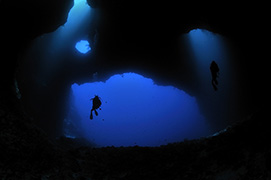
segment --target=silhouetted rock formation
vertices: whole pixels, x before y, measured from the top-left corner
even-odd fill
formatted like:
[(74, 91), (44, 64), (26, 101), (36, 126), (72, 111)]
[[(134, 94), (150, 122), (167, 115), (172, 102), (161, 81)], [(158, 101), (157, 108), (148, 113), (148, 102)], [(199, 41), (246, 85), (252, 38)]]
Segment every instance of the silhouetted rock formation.
[(271, 178), (271, 166), (270, 162), (271, 158), (271, 146), (269, 142), (271, 141), (271, 134), (267, 118), (267, 111), (263, 110), (256, 112), (246, 119), (228, 128), (219, 134), (206, 138), (178, 143), (170, 144), (159, 147), (123, 147), (117, 148), (113, 147), (99, 148), (95, 148), (84, 146), (76, 147), (74, 141), (66, 140), (60, 140), (53, 142), (48, 141), (45, 135), (28, 120), (1, 107), (0, 112), (0, 126), (1, 128), (0, 141), (1, 148), (0, 179), (6, 179), (93, 179), (196, 179), (267, 179)]

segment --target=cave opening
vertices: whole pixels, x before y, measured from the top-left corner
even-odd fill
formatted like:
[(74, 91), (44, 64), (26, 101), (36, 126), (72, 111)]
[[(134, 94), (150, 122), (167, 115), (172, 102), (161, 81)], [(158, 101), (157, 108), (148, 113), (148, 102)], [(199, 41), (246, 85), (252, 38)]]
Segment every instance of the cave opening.
[(81, 40), (77, 42), (75, 46), (75, 47), (80, 53), (84, 54), (88, 53), (91, 49), (90, 45), (89, 47), (89, 42), (86, 40)]
[[(135, 73), (125, 73), (112, 76), (104, 82), (100, 82), (86, 83), (79, 85), (75, 83), (71, 87), (71, 104), (69, 114), (65, 119), (64, 130), (66, 137), (75, 137), (80, 136), (85, 138), (98, 147), (111, 146), (132, 146), (136, 145), (143, 146), (158, 146), (181, 141), (185, 139), (191, 139), (198, 138), (210, 135), (210, 128), (206, 120), (199, 110), (197, 103), (196, 98), (189, 95), (187, 93), (172, 86), (159, 86), (154, 83), (152, 79), (147, 78)], [(92, 107), (92, 103), (90, 99), (96, 95), (98, 95), (102, 100), (101, 110), (97, 110), (99, 114), (90, 121), (90, 111)]]

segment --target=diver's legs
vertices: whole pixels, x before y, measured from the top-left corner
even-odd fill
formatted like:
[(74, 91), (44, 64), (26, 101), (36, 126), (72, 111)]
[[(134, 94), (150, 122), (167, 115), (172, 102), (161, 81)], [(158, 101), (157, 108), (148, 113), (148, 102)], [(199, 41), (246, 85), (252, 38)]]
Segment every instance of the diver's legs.
[(98, 116), (98, 111), (97, 113), (96, 109), (94, 109), (95, 115)]
[(215, 91), (219, 90), (218, 89), (216, 85), (216, 80), (212, 79), (212, 85)]
[(91, 110), (90, 117), (91, 121), (93, 118), (93, 116), (92, 111), (94, 110)]

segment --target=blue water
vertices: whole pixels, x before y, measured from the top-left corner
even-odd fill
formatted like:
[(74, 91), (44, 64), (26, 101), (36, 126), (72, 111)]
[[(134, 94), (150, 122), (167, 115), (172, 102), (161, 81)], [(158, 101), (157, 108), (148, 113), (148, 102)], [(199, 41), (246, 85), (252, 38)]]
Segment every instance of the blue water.
[(89, 43), (87, 40), (82, 40), (78, 42), (77, 42), (75, 46), (76, 49), (81, 53), (85, 54), (91, 50), (91, 46), (90, 48)]
[[(234, 64), (236, 60), (233, 56), (231, 49), (231, 42), (224, 37), (216, 33), (203, 29), (193, 29), (188, 33), (183, 36), (182, 43), (186, 46), (187, 50), (187, 54), (189, 54), (189, 58), (186, 59), (186, 62), (189, 62), (191, 67), (193, 67), (193, 75), (197, 82), (196, 84), (197, 88), (197, 98), (199, 101), (201, 109), (205, 116), (212, 125), (215, 130), (219, 130), (223, 129), (231, 122), (237, 113), (238, 115), (239, 107), (238, 102), (236, 94), (239, 91), (235, 88), (238, 86), (238, 78), (235, 74), (236, 69)], [(220, 71), (219, 70), (218, 85), (218, 91), (214, 91), (211, 81), (212, 78), (210, 70), (210, 65), (213, 60), (218, 64)]]
[(87, 4), (86, 0), (74, 0), (74, 5), (70, 11), (68, 17), (67, 21), (62, 28), (60, 33), (59, 35), (63, 37), (70, 37), (84, 34), (85, 29), (88, 28), (88, 21), (91, 20), (91, 14), (92, 8)]
[[(132, 146), (136, 145), (143, 146), (157, 146), (169, 143), (181, 141), (185, 139), (191, 139), (209, 135), (209, 128), (204, 117), (200, 114), (198, 106), (195, 98), (190, 96), (183, 91), (171, 86), (157, 86), (152, 80), (135, 73), (125, 73), (123, 74), (115, 75), (111, 77), (105, 82), (86, 83), (81, 85), (73, 84), (71, 89), (74, 97), (73, 112), (75, 111), (80, 115), (73, 119), (71, 117), (69, 121), (74, 124), (79, 130), (82, 136), (98, 146)], [(90, 112), (92, 105), (90, 99), (94, 97), (96, 94), (101, 98), (102, 102), (101, 110), (98, 110), (99, 115), (97, 117), (93, 112), (94, 120), (89, 120)], [(73, 136), (67, 132), (66, 136)]]
[(222, 82), (219, 87), (224, 90), (228, 85), (228, 80), (231, 75), (229, 71), (230, 71), (229, 63), (230, 59), (230, 54), (228, 50), (227, 43), (226, 39), (220, 35), (209, 31), (204, 29), (192, 29), (189, 33), (185, 35), (187, 39), (186, 46), (190, 49), (189, 52), (192, 57), (190, 60), (197, 71), (197, 75), (201, 78), (201, 82), (203, 87), (204, 88), (208, 87), (207, 92), (211, 92), (213, 86), (206, 86), (207, 82), (210, 85), (210, 77), (211, 79), (210, 66), (211, 62), (214, 61), (218, 64), (220, 71), (219, 81)]
[[(202, 115), (199, 109), (196, 98), (191, 96), (185, 92), (172, 86), (158, 86), (152, 80), (135, 73), (126, 73), (113, 76), (105, 82), (86, 83), (81, 85), (75, 84), (72, 85), (72, 91), (74, 98), (73, 104), (74, 110), (78, 116), (67, 120), (78, 128), (77, 134), (67, 133), (70, 136), (79, 134), (98, 146), (131, 146), (135, 145), (144, 146), (157, 146), (189, 139), (198, 138), (209, 135), (215, 130), (219, 130), (225, 126), (235, 106), (232, 94), (233, 87), (233, 82), (230, 81), (232, 74), (230, 63), (230, 56), (227, 47), (227, 41), (222, 36), (203, 29), (194, 29), (184, 36), (182, 43), (186, 44), (189, 56), (187, 57), (194, 70), (197, 81), (198, 92), (197, 94), (201, 101), (201, 112), (203, 109), (208, 120)], [(220, 69), (218, 91), (214, 92), (211, 82), (210, 64), (213, 60), (216, 61)], [(96, 95), (100, 96), (102, 100), (102, 109), (97, 111), (100, 114), (90, 121), (89, 117), (92, 106), (90, 99)]]

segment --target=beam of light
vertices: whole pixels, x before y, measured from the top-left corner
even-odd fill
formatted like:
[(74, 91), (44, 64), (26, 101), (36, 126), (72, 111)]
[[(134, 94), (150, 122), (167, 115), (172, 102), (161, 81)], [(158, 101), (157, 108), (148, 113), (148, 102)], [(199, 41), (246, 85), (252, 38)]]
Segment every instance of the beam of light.
[(76, 42), (81, 39), (85, 39), (88, 35), (88, 34), (90, 27), (90, 23), (92, 15), (92, 8), (87, 4), (86, 0), (74, 0), (74, 5), (71, 9), (68, 15), (67, 22), (62, 26), (58, 28), (55, 32), (51, 33), (52, 38), (51, 43), (49, 46), (54, 52), (61, 52), (70, 47), (75, 46)]
[[(75, 84), (72, 85), (72, 91), (74, 98), (73, 107), (73, 111), (67, 119), (76, 126), (83, 135), (87, 139), (98, 146), (132, 146), (136, 145), (145, 146), (157, 146), (165, 144), (184, 140), (185, 138), (189, 139), (198, 138), (209, 134), (209, 130), (204, 117), (200, 113), (195, 98), (178, 89), (171, 86), (161, 86), (155, 85), (153, 81), (140, 75), (133, 73), (126, 73), (119, 75), (114, 75), (105, 82), (86, 83), (81, 85)], [(102, 103), (101, 110), (98, 110), (99, 116), (93, 115), (93, 121), (89, 119), (92, 104), (90, 100), (95, 95), (101, 97)]]
[(79, 29), (83, 29), (84, 24), (87, 18), (90, 17), (91, 9), (87, 3), (86, 0), (74, 0), (74, 5), (72, 9), (70, 10), (67, 21), (63, 27), (64, 33), (70, 33), (68, 34), (79, 33), (77, 32), (81, 30)]
[[(210, 69), (210, 65), (213, 60), (218, 64), (220, 70), (219, 75), (219, 82), (221, 82), (218, 87), (222, 90), (226, 90), (230, 86), (229, 81), (231, 76), (229, 62), (231, 58), (229, 51), (227, 46), (226, 39), (219, 35), (203, 29), (195, 29), (190, 31), (187, 35), (188, 39), (188, 44), (190, 47), (193, 62), (197, 72), (201, 80), (202, 86), (206, 86), (207, 82), (209, 84), (211, 76)], [(207, 86), (210, 88), (205, 90), (209, 91), (213, 88), (211, 86)]]
[[(90, 28), (91, 30), (91, 25), (93, 12), (91, 7), (87, 4), (86, 0), (75, 0), (74, 5), (71, 9), (68, 15), (67, 22), (62, 26), (61, 26), (55, 31), (51, 33), (45, 34), (35, 39), (32, 43), (31, 47), (27, 51), (25, 58), (30, 59), (35, 63), (38, 62), (39, 66), (33, 71), (38, 72), (36, 76), (45, 81), (47, 81), (59, 67), (57, 66), (62, 66), (61, 64), (68, 60), (66, 52), (73, 52), (71, 50), (75, 49), (76, 44), (78, 40), (87, 39)], [(86, 49), (83, 51), (91, 51), (90, 42), (89, 45), (84, 47)], [(70, 57), (71, 53), (68, 54), (71, 59), (77, 60), (78, 56)]]
[[(227, 40), (222, 36), (204, 29), (194, 29), (184, 36), (185, 41), (183, 41), (188, 48), (190, 57), (191, 67), (194, 67), (194, 71), (198, 81), (197, 84), (198, 93), (201, 97), (200, 96), (201, 107), (205, 113), (205, 115), (208, 114), (208, 120), (211, 120), (215, 123), (214, 126), (215, 129), (219, 130), (227, 125), (227, 121), (231, 118), (231, 114), (229, 108), (234, 110), (235, 106), (235, 101), (233, 96), (234, 92), (233, 68), (232, 61), (232, 57), (229, 49)], [(210, 65), (213, 60), (218, 64), (220, 70), (218, 80), (218, 91), (215, 92), (211, 83), (211, 78)]]
[(85, 54), (91, 50), (91, 48), (89, 46), (89, 42), (86, 40), (82, 40), (78, 42), (77, 41), (75, 48), (81, 53)]
[(195, 30), (191, 30), (188, 34), (189, 41), (191, 48), (191, 53), (193, 54), (195, 62), (195, 66), (200, 70), (198, 71), (203, 73), (200, 75), (204, 74), (204, 78), (206, 75), (210, 75), (209, 71), (209, 67), (212, 61), (216, 61), (218, 65), (220, 65), (223, 71), (227, 65), (228, 58), (228, 54), (227, 54), (225, 45), (225, 41), (222, 36), (219, 35), (203, 29), (193, 29)]

